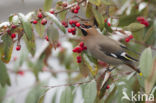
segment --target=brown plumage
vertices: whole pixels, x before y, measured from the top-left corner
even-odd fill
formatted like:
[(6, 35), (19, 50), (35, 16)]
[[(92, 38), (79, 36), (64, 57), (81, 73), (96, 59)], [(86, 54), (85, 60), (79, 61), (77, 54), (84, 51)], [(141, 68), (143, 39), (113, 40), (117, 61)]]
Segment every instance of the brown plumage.
[(127, 55), (123, 48), (122, 49), (121, 43), (118, 42), (108, 37), (101, 34), (100, 33), (96, 28), (97, 27), (94, 27), (90, 25), (82, 24), (80, 29), (81, 29), (82, 32), (84, 36), (84, 42), (87, 47), (88, 51), (90, 52), (92, 56), (109, 64), (114, 65), (126, 64), (127, 65), (137, 72), (140, 73), (140, 71), (134, 67), (133, 62), (137, 60)]

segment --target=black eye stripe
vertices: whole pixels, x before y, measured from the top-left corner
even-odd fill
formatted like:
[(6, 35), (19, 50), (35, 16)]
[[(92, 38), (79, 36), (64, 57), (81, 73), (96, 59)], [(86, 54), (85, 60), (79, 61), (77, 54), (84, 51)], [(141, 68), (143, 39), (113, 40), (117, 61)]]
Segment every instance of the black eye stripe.
[(88, 29), (92, 27), (93, 26), (82, 24), (81, 26)]

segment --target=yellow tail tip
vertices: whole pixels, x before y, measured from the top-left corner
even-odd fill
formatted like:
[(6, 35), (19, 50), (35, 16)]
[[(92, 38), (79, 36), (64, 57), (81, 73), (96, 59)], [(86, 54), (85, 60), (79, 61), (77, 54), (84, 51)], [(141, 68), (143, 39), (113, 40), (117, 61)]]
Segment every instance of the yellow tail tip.
[(138, 74), (141, 76), (144, 74), (140, 73)]

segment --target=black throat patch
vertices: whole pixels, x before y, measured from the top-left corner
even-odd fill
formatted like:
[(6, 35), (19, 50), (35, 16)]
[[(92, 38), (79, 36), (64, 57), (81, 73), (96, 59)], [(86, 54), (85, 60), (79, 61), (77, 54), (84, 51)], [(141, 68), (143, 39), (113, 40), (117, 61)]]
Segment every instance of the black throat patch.
[(88, 34), (82, 27), (81, 30), (84, 36), (87, 36)]

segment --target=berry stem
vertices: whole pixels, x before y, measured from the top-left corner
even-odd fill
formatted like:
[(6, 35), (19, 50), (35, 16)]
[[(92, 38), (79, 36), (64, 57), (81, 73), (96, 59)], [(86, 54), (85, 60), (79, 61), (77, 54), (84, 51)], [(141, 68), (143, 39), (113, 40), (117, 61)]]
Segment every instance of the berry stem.
[(70, 5), (66, 8), (65, 8), (62, 10), (58, 11), (53, 14), (57, 14), (56, 15), (58, 14), (71, 8), (72, 7), (73, 7), (78, 4), (79, 5), (84, 2), (88, 0), (83, 0), (77, 3), (74, 3)]

